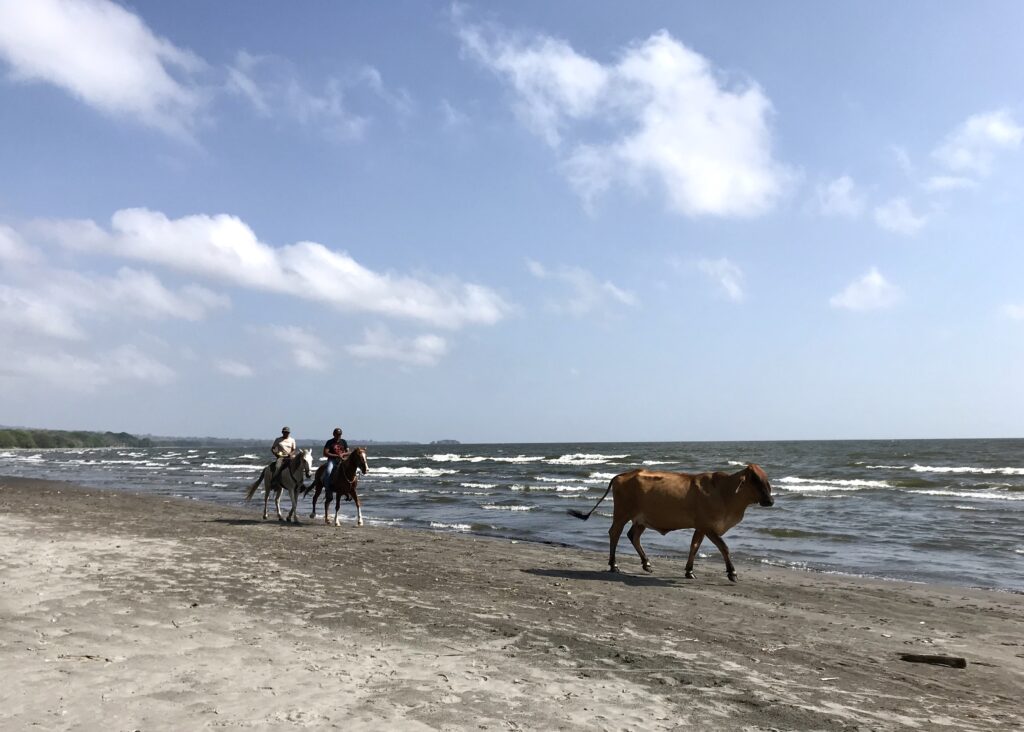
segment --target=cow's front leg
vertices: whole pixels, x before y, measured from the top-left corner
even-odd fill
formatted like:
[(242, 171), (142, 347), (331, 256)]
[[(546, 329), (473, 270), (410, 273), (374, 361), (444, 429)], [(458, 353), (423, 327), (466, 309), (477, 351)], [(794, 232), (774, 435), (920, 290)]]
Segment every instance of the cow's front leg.
[(693, 567), (697, 552), (704, 538), (705, 534), (699, 530), (695, 530), (692, 538), (687, 562), (685, 568), (685, 577), (689, 579), (694, 578)]
[(735, 569), (731, 561), (729, 550), (722, 537), (712, 532), (708, 532), (707, 536), (715, 545), (719, 550), (725, 560), (728, 579), (732, 582), (736, 582), (736, 576)]

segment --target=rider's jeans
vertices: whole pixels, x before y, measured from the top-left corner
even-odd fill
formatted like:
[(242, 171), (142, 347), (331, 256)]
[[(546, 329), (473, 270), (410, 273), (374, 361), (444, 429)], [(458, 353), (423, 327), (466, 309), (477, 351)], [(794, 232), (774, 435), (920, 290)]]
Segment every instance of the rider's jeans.
[(328, 459), (325, 470), (325, 482), (329, 481), (331, 477), (332, 471), (336, 468), (340, 461), (340, 458), (336, 457), (332, 457)]

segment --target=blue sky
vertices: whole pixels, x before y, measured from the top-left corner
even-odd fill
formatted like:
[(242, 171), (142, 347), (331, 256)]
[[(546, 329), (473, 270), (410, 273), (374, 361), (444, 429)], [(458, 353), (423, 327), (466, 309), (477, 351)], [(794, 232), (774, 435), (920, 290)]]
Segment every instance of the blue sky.
[(585, 2), (116, 3), (105, 0), (0, 1), (0, 424), (269, 439), (287, 422), (299, 439), (326, 439), (337, 423), (353, 438), (485, 441), (584, 441), (1024, 436), (1024, 287), (1024, 98), (1021, 3), (659, 3)]

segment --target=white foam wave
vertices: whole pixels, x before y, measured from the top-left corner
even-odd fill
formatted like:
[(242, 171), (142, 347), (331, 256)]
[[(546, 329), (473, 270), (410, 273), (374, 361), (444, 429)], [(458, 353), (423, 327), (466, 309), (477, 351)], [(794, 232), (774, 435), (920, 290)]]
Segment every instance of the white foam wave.
[(445, 475), (456, 474), (460, 471), (437, 468), (424, 467), (420, 468), (402, 467), (374, 467), (373, 472), (377, 474), (397, 476), (412, 476), (439, 477)]
[(610, 480), (617, 475), (613, 473), (593, 472), (589, 475), (590, 479)]
[(427, 458), (436, 462), (467, 462), (474, 463), (481, 462), (487, 459), (487, 458), (479, 456), (465, 456), (457, 454), (449, 453), (447, 454), (438, 454), (427, 456)]
[(240, 455), (238, 459), (258, 460), (261, 458), (260, 457), (254, 454), (250, 454), (246, 454)]
[(528, 506), (510, 505), (505, 505), (488, 504), (480, 506), (483, 510), (496, 510), (519, 511), (529, 511), (534, 509), (537, 507), (532, 505)]
[(673, 464), (672, 461), (647, 460), (646, 460), (641, 463), (644, 465), (654, 465)]
[(468, 524), (451, 524), (439, 522), (432, 522), (430, 524), (430, 528), (447, 529), (465, 532), (470, 531), (472, 527)]
[(934, 489), (932, 490), (916, 490), (912, 492), (918, 494), (955, 497), (962, 498), (988, 500), (1015, 501), (1024, 501), (1024, 494), (998, 493), (991, 493), (976, 491), (954, 491), (948, 490)]
[(520, 455), (513, 457), (493, 457), (488, 459), (495, 462), (517, 463), (522, 463), (537, 462), (545, 460), (545, 458), (541, 456), (530, 456)]
[(486, 483), (482, 483), (464, 482), (465, 483), (460, 483), (460, 487), (472, 488), (489, 489), (497, 488), (497, 484)]
[(870, 469), (877, 469), (898, 470), (905, 469), (908, 467), (904, 465), (866, 465), (865, 468)]
[(426, 489), (404, 489), (400, 488), (397, 492), (402, 493), (413, 494), (425, 492)]
[(916, 464), (909, 468), (915, 472), (945, 473), (960, 474), (982, 474), (989, 475), (993, 474), (1010, 475), (1024, 475), (1024, 468), (1007, 467), (997, 468), (986, 468), (974, 466), (924, 466)]
[(810, 479), (795, 477), (790, 476), (779, 479), (775, 483), (788, 486), (793, 485), (822, 485), (833, 486), (837, 489), (850, 488), (850, 489), (869, 488), (888, 488), (892, 486), (886, 481), (878, 481), (854, 479), (848, 480)]
[(614, 455), (594, 454), (586, 453), (565, 454), (557, 458), (555, 458), (545, 461), (551, 464), (585, 465), (592, 464), (602, 464), (614, 459), (622, 459), (628, 457), (628, 454)]
[(244, 470), (261, 470), (267, 466), (260, 464), (231, 464), (209, 463), (202, 463), (200, 467), (215, 470), (231, 471)]

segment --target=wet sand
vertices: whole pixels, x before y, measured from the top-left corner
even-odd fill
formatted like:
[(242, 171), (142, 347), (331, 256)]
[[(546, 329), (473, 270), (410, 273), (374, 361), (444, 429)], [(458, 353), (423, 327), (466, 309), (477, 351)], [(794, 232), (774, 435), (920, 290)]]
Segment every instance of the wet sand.
[[(1024, 727), (1020, 694), (1024, 686), (1024, 595), (950, 587), (877, 581), (738, 564), (739, 584), (728, 583), (719, 556), (699, 559), (696, 580), (683, 580), (683, 561), (654, 557), (655, 574), (645, 575), (624, 538), (620, 548), (621, 575), (606, 573), (604, 553), (467, 536), (374, 527), (263, 522), (256, 502), (248, 509), (75, 487), (70, 484), (0, 477), (0, 729), (158, 730), (211, 728), (470, 729), (1011, 729)], [(907, 663), (899, 653), (942, 654), (966, 658), (966, 669)]]

